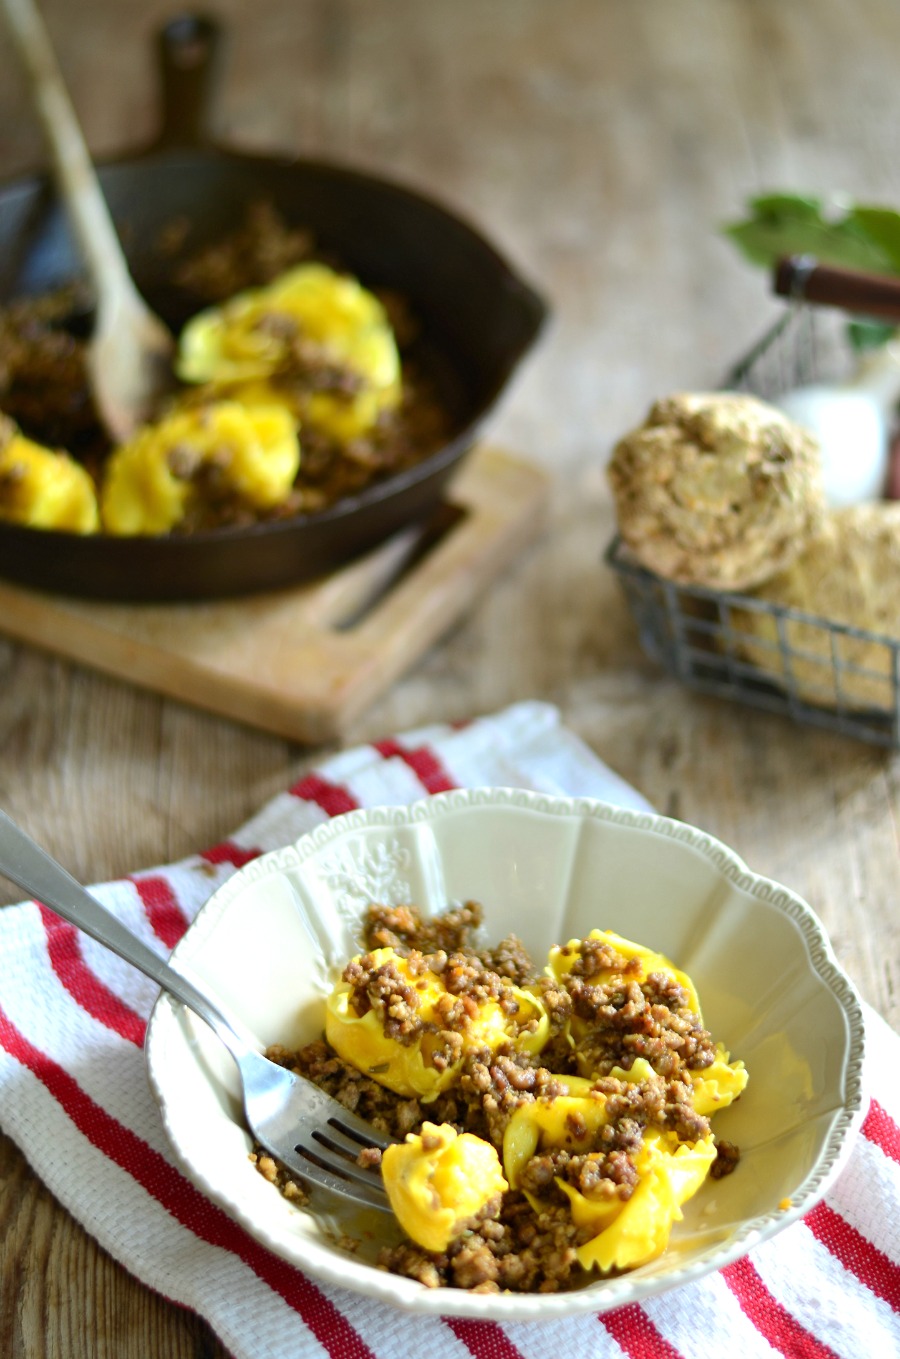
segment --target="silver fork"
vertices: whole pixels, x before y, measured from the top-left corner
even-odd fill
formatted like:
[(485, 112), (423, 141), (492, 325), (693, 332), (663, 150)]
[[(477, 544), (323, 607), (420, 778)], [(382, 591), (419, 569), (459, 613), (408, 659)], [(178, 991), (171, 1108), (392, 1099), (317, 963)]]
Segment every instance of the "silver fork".
[(309, 1081), (272, 1062), (243, 1040), (211, 999), (156, 954), (100, 904), (66, 871), (0, 810), (0, 871), (29, 894), (144, 973), (203, 1019), (219, 1037), (236, 1062), (242, 1082), (244, 1110), (249, 1128), (260, 1145), (294, 1174), (331, 1193), (375, 1209), (390, 1211), (379, 1171), (359, 1166), (355, 1160), (363, 1147), (386, 1148), (391, 1141)]

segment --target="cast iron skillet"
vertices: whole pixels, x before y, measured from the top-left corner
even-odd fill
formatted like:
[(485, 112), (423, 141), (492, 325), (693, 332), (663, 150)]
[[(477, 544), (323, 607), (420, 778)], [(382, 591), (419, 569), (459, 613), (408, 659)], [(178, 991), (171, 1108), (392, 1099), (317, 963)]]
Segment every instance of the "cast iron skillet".
[[(248, 203), (267, 199), (291, 225), (311, 227), (320, 243), (371, 286), (390, 287), (405, 295), (422, 324), (426, 344), (454, 413), (450, 440), (424, 461), (317, 514), (277, 522), (178, 536), (128, 539), (33, 530), (0, 523), (0, 575), (34, 587), (81, 596), (134, 601), (213, 598), (284, 586), (326, 572), (436, 509), (444, 487), (540, 329), (547, 311), (542, 301), (475, 230), (436, 203), (395, 184), (329, 163), (248, 154), (220, 147), (210, 139), (208, 112), (221, 34), (213, 21), (187, 16), (168, 25), (158, 37), (163, 110), (161, 135), (150, 149), (100, 168), (100, 179), (140, 289), (176, 329), (185, 319), (169, 284), (173, 260), (159, 245), (171, 223), (186, 220), (191, 226), (175, 260), (223, 236), (243, 221)], [(71, 281), (82, 272), (63, 212), (45, 177), (30, 177), (0, 188), (0, 299), (36, 295)]]

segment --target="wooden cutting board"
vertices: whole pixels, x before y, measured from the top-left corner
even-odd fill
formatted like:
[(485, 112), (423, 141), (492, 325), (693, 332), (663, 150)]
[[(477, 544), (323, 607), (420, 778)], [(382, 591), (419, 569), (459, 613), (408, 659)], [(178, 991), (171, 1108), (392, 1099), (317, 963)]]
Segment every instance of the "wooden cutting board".
[(0, 629), (11, 636), (163, 694), (306, 744), (339, 738), (344, 726), (376, 699), (450, 627), (541, 528), (548, 499), (548, 477), (542, 470), (495, 447), (475, 448), (451, 483), (443, 506), (428, 526), (404, 530), (373, 552), (328, 577), (301, 587), (234, 600), (160, 605), (98, 603), (45, 594), (0, 582)]

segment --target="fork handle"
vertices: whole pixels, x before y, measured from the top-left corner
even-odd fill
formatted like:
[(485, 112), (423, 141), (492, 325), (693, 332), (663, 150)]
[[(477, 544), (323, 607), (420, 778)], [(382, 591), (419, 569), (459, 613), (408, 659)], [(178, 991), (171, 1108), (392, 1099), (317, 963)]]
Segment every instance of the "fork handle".
[(166, 962), (91, 896), (68, 872), (0, 810), (0, 871), (30, 895), (135, 967), (198, 1014), (214, 1031), (238, 1061), (249, 1049), (224, 1016), (205, 994)]

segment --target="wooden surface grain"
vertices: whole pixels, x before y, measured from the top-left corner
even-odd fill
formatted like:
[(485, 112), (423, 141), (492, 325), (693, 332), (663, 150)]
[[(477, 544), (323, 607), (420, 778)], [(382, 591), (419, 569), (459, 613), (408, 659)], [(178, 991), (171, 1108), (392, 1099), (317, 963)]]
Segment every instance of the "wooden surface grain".
[[(321, 155), (391, 174), (436, 195), (480, 225), (552, 302), (555, 320), (492, 422), (491, 436), (553, 472), (549, 529), (400, 684), (352, 724), (347, 744), (430, 720), (463, 718), (529, 696), (558, 703), (568, 724), (659, 808), (722, 837), (757, 871), (783, 881), (809, 899), (829, 929), (836, 951), (868, 1002), (900, 1025), (900, 965), (896, 908), (900, 763), (898, 757), (683, 690), (643, 656), (618, 587), (599, 561), (613, 524), (602, 466), (616, 437), (642, 418), (650, 400), (673, 389), (711, 387), (778, 311), (762, 277), (743, 264), (717, 232), (753, 192), (774, 187), (843, 192), (870, 201), (900, 204), (900, 10), (889, 0), (640, 0), (430, 0), (218, 1), (232, 38), (218, 106), (217, 134), (235, 145)], [(85, 881), (97, 881), (181, 856), (220, 839), (321, 755), (0, 638), (0, 804)], [(0, 1138), (0, 1353), (13, 1359), (210, 1358), (226, 1353), (202, 1322), (149, 1293), (115, 1265), (53, 1201), (12, 1144)], [(128, 149), (151, 137), (156, 122), (150, 36), (171, 9), (157, 0), (45, 0), (45, 15), (89, 142), (97, 155)], [(0, 32), (0, 173), (11, 174), (41, 162), (42, 144), (8, 45)]]

